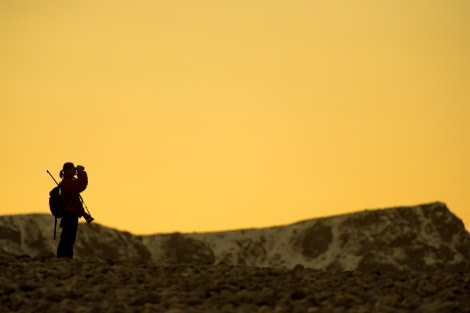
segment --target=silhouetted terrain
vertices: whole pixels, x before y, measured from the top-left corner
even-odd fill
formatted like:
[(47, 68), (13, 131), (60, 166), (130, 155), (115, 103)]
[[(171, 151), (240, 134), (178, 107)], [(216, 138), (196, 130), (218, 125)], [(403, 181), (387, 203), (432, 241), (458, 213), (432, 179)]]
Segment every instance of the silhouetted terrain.
[[(218, 264), (292, 268), (297, 265), (314, 269), (337, 270), (409, 270), (428, 271), (439, 270), (468, 271), (470, 267), (470, 236), (460, 219), (450, 212), (444, 203), (433, 203), (418, 206), (366, 211), (324, 218), (313, 219), (285, 226), (257, 229), (251, 229), (221, 232), (184, 234), (180, 233), (137, 236), (95, 224), (80, 224), (75, 250), (77, 259), (105, 259), (115, 261), (129, 260), (179, 264)], [(53, 240), (53, 217), (49, 215), (0, 216), (0, 253), (12, 255), (28, 255), (32, 257), (54, 257), (58, 241)]]
[(248, 313), (259, 312), (296, 313), (331, 312), (424, 312), (470, 312), (469, 234), (465, 230), (461, 221), (440, 202), (420, 206), (368, 211), (305, 221), (286, 226), (212, 233), (188, 234), (160, 234), (149, 236), (136, 236), (93, 224), (80, 224), (75, 260), (54, 258), (57, 241), (53, 241), (53, 217), (46, 215), (25, 215), (0, 217), (0, 312), (147, 312), (166, 313), (207, 312)]

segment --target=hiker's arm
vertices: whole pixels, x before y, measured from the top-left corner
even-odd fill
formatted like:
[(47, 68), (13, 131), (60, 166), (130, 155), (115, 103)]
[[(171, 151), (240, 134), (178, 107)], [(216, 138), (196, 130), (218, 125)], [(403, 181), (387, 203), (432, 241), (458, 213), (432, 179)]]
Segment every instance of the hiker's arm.
[(86, 171), (83, 170), (85, 169), (79, 169), (77, 172), (77, 179), (74, 180), (69, 183), (71, 185), (67, 186), (69, 187), (71, 191), (80, 192), (84, 191), (86, 188), (88, 183), (88, 179)]

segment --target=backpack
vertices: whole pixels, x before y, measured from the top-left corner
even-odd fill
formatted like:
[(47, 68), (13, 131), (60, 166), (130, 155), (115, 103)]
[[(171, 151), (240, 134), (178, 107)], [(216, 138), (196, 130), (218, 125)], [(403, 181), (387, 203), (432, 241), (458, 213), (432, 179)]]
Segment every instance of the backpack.
[(65, 206), (62, 197), (61, 192), (61, 188), (60, 183), (59, 185), (55, 187), (50, 191), (49, 196), (50, 194), (49, 201), (49, 205), (51, 213), (57, 218), (61, 218), (63, 215), (65, 210)]

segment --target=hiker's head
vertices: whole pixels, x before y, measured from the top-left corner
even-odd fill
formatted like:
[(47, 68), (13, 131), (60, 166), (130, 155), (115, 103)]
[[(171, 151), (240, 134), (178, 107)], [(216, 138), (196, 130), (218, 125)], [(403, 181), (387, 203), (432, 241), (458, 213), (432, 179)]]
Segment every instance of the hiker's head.
[(66, 177), (73, 177), (76, 173), (76, 169), (73, 163), (71, 162), (66, 162), (68, 163), (64, 163), (63, 168), (60, 173), (60, 176), (61, 178)]

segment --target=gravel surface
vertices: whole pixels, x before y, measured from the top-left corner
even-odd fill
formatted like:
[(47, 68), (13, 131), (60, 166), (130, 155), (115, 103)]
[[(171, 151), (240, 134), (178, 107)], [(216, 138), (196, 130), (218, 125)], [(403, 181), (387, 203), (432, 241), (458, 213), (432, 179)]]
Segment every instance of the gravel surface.
[(107, 260), (34, 259), (25, 257), (0, 256), (0, 312), (160, 312), (165, 313), (202, 312), (278, 312), (309, 313), (320, 312), (470, 312), (470, 273), (436, 272), (432, 273), (410, 272), (343, 272), (311, 270), (298, 265), (295, 269), (266, 268), (222, 265), (163, 264), (126, 262), (114, 262)]

